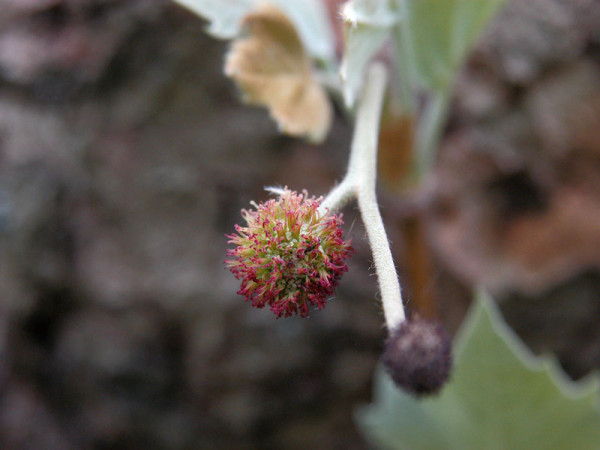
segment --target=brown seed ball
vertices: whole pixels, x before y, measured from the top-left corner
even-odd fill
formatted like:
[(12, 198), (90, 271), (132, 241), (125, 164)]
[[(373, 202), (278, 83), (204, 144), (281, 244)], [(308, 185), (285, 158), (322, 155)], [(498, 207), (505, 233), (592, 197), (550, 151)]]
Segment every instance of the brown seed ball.
[(386, 347), (383, 354), (383, 362), (387, 371), (397, 385), (401, 388), (416, 396), (428, 395), (437, 393), (448, 379), (452, 366), (451, 343), (450, 335), (440, 323), (418, 318), (404, 321), (392, 331), (386, 343)]

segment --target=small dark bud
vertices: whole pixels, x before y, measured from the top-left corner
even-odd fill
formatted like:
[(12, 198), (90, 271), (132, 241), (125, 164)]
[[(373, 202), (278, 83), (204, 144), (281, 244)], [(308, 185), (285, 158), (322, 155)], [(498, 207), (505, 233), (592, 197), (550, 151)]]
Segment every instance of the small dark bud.
[(383, 354), (383, 362), (387, 371), (397, 385), (401, 388), (416, 396), (428, 395), (437, 393), (448, 379), (452, 366), (451, 343), (450, 335), (440, 323), (417, 318), (404, 321), (392, 331), (386, 343), (386, 347)]

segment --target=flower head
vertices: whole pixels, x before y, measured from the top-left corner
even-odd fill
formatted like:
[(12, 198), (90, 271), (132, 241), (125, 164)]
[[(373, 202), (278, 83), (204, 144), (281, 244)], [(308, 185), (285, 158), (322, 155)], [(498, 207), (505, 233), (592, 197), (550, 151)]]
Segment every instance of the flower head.
[(242, 282), (238, 294), (243, 295), (256, 307), (261, 308), (268, 304), (277, 317), (287, 317), (297, 313), (306, 318), (311, 307), (323, 308), (343, 273), (348, 270), (344, 261), (353, 251), (351, 247), (343, 238), (341, 215), (321, 214), (318, 209), (321, 198), (309, 197), (305, 190), (301, 195), (285, 187), (278, 199), (272, 199), (264, 203), (253, 204), (257, 210), (242, 210), (242, 216), (246, 222), (246, 226), (235, 225), (236, 234), (226, 236), (235, 247), (227, 250), (228, 258), (225, 262), (234, 276)]
[(449, 334), (440, 323), (419, 318), (414, 318), (402, 322), (396, 329), (392, 330), (383, 355), (383, 364), (396, 384), (410, 393), (418, 397), (437, 393), (448, 380), (452, 365), (451, 342)]

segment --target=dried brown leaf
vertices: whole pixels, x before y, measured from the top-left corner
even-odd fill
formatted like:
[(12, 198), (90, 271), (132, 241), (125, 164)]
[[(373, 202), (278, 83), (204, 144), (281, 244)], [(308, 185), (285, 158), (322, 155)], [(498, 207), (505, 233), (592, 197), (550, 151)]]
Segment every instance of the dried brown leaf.
[(330, 127), (332, 115), (332, 108), (325, 92), (318, 82), (314, 79), (310, 60), (293, 25), (287, 17), (276, 8), (270, 5), (262, 5), (254, 12), (246, 16), (243, 23), (245, 34), (234, 41), (227, 55), (225, 66), (225, 74), (234, 79), (242, 91), (246, 102), (267, 107), (283, 133), (295, 136), (302, 136), (314, 142), (319, 142), (324, 139)]

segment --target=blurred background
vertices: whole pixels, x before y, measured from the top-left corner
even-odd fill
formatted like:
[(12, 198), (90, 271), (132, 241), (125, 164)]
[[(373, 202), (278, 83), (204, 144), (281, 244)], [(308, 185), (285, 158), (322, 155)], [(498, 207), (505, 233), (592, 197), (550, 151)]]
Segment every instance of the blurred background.
[[(0, 447), (8, 449), (154, 448), (241, 449), (368, 448), (353, 426), (353, 408), (370, 400), (372, 376), (386, 336), (367, 244), (354, 206), (345, 209), (346, 230), (357, 251), (334, 299), (308, 319), (275, 319), (271, 311), (252, 309), (235, 293), (239, 284), (224, 267), (226, 239), (249, 201), (267, 199), (263, 186), (279, 184), (321, 195), (344, 175), (352, 125), (339, 113), (327, 142), (317, 147), (279, 135), (264, 110), (241, 106), (234, 86), (221, 73), (226, 44), (205, 36), (202, 20), (165, 0), (0, 0)], [(468, 306), (474, 285), (485, 285), (500, 303), (508, 321), (535, 352), (554, 352), (570, 376), (578, 379), (600, 365), (600, 2), (593, 0), (508, 0), (473, 52), (456, 85), (452, 111), (436, 167), (416, 189), (400, 191), (399, 177), (405, 166), (407, 139), (402, 126), (387, 125), (383, 134), (381, 204), (410, 311), (441, 320), (455, 332)]]

